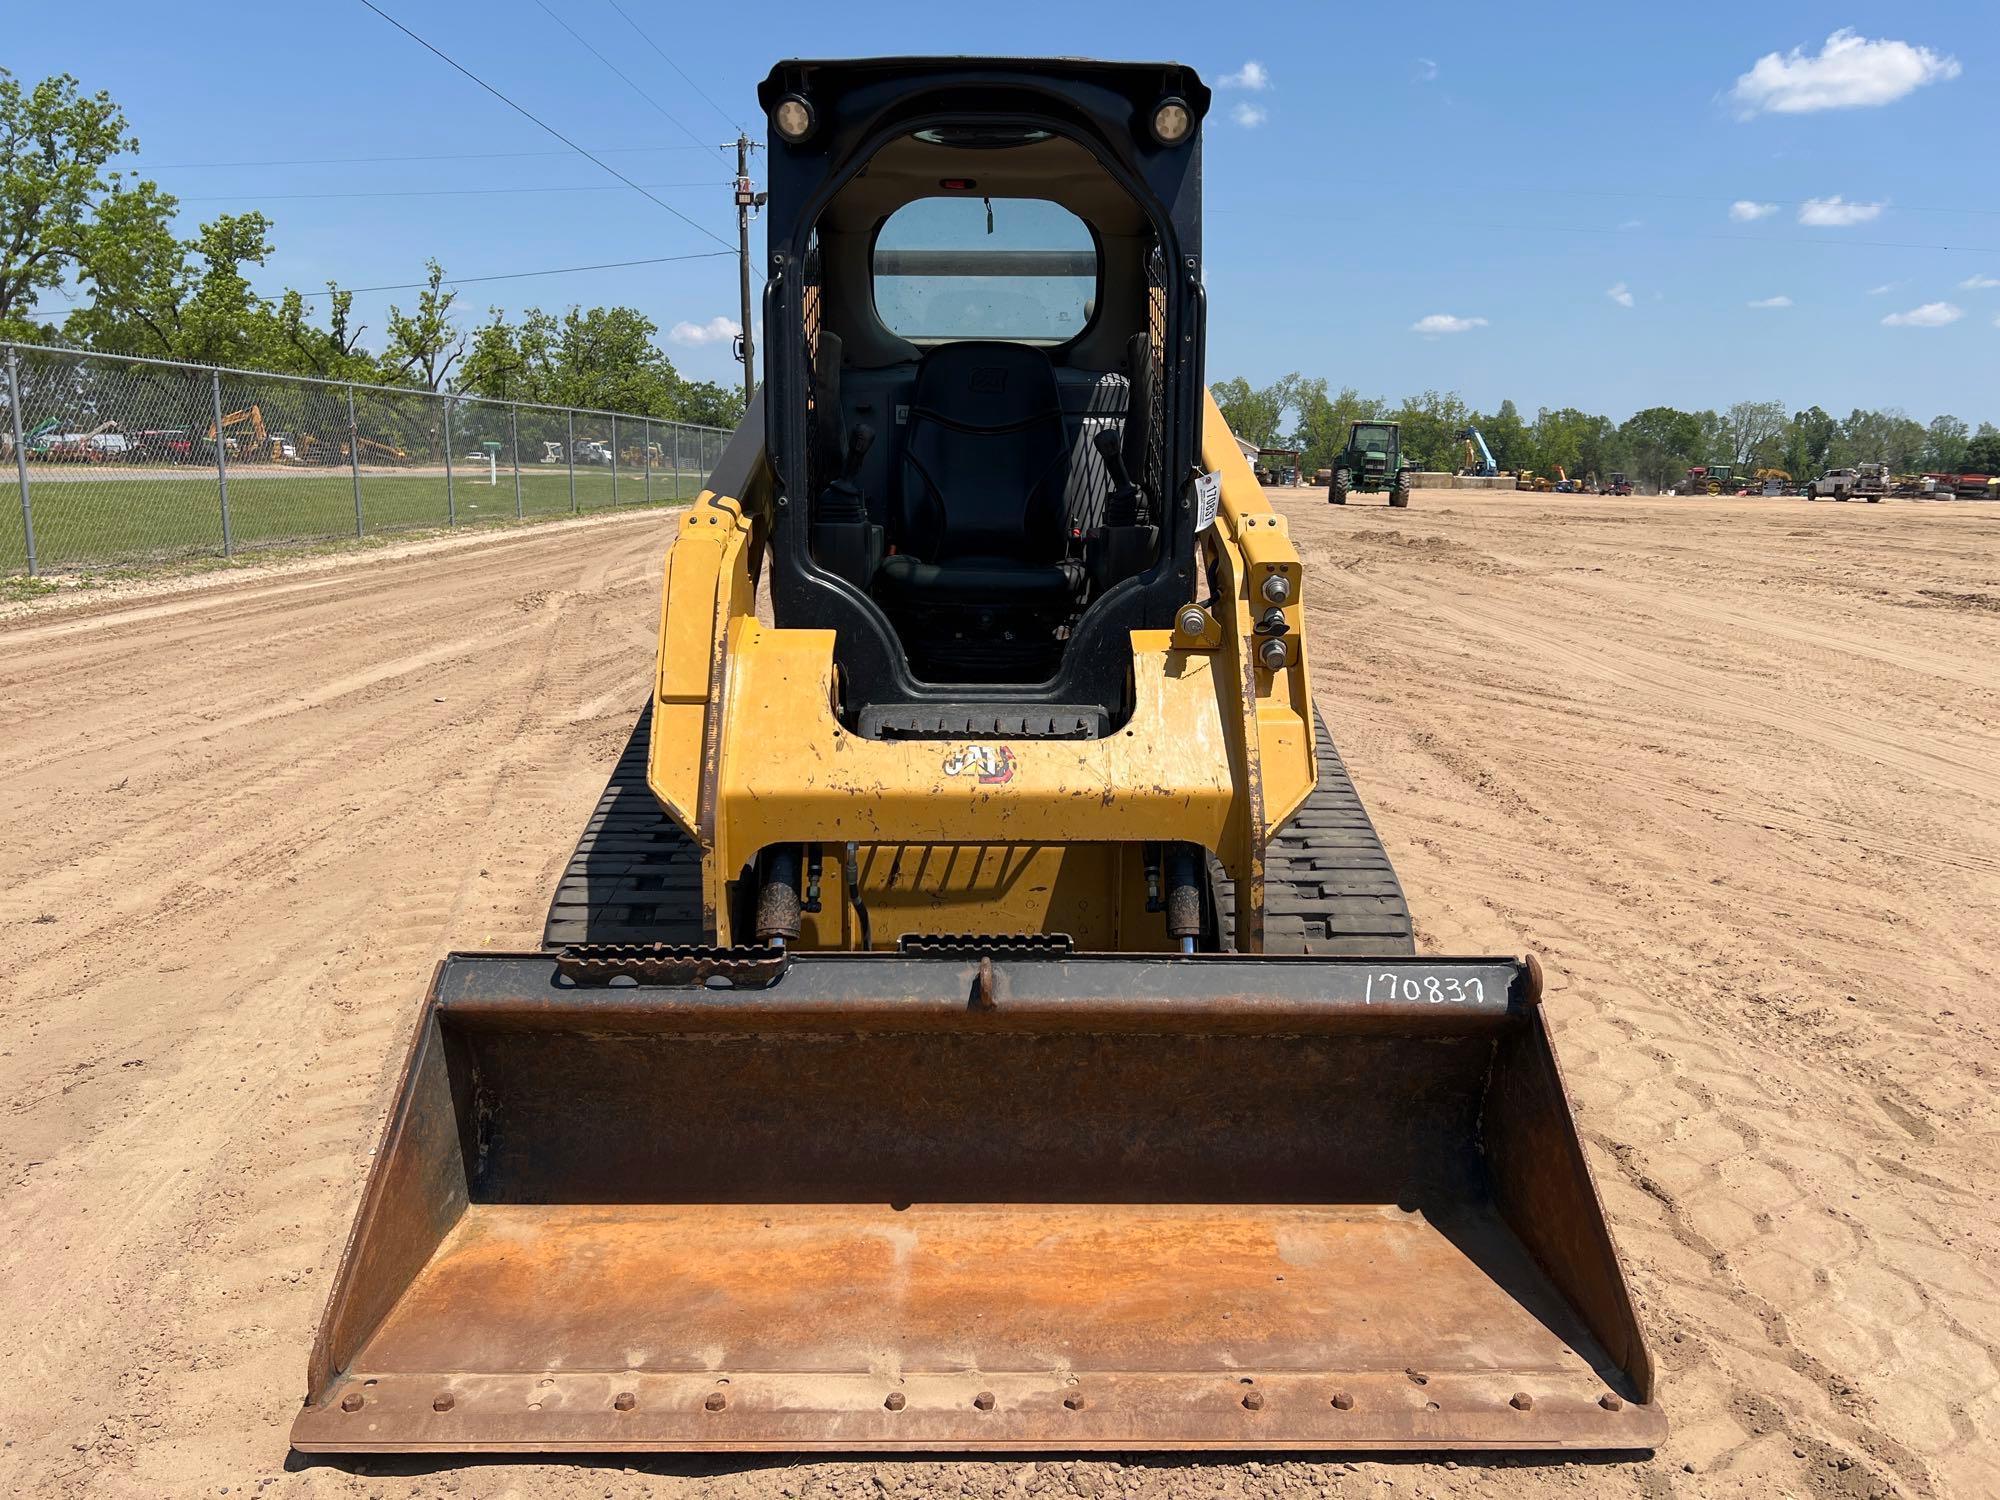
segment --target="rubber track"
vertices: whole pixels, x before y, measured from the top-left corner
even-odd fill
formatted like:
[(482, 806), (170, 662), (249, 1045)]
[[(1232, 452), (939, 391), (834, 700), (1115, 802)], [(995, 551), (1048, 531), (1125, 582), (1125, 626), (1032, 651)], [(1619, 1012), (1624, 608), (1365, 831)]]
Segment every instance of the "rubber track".
[(651, 703), (643, 711), (558, 885), (545, 927), (544, 946), (554, 948), (574, 943), (614, 944), (635, 943), (699, 944), (708, 940), (701, 912), (701, 859), (695, 842), (663, 812), (647, 785)]
[[(1293, 954), (1398, 955), (1415, 951), (1410, 915), (1392, 865), (1322, 721), (1318, 735), (1318, 780), (1314, 791), (1266, 849), (1266, 951)], [(651, 705), (642, 713), (558, 886), (545, 929), (546, 947), (576, 943), (701, 943), (709, 939), (701, 917), (700, 854), (692, 840), (662, 812), (646, 784)], [(1212, 865), (1220, 929), (1234, 932), (1234, 886)]]
[[(1318, 777), (1314, 791), (1267, 846), (1265, 873), (1265, 950), (1270, 953), (1393, 956), (1415, 952), (1412, 922), (1398, 878), (1328, 731), (1316, 712)], [(1234, 933), (1234, 884), (1211, 864), (1220, 931)]]

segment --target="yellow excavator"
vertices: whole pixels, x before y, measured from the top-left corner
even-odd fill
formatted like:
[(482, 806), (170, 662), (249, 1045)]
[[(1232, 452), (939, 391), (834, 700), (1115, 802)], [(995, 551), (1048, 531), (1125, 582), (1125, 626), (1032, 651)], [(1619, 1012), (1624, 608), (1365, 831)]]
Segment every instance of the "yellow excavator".
[(1651, 1448), (1665, 1432), (1651, 1362), (1566, 1100), (1532, 958), (1419, 954), (1396, 875), (1314, 705), (1305, 623), (1317, 582), (1205, 389), (1199, 138), (1211, 93), (1188, 67), (1060, 60), (896, 59), (778, 64), (759, 90), (771, 148), (762, 389), (668, 551), (657, 661), (634, 733), (559, 885), (539, 950), (448, 956), (436, 970), (313, 1351), (292, 1444), (308, 1452)]
[[(244, 460), (255, 462), (274, 461), (281, 456), (280, 446), (267, 431), (260, 406), (253, 404), (245, 408), (224, 414), (219, 423), (212, 423), (205, 435), (209, 443), (227, 442), (232, 455)], [(249, 428), (247, 437), (235, 436), (221, 437), (231, 429), (245, 425)]]

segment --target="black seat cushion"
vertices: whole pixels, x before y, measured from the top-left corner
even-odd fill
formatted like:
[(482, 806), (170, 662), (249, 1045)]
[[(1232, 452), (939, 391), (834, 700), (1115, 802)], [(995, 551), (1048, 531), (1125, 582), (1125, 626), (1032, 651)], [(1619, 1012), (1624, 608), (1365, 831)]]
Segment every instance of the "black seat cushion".
[(1008, 558), (955, 558), (943, 563), (931, 562), (907, 553), (884, 558), (876, 574), (876, 595), (891, 602), (955, 603), (970, 606), (1018, 605), (1039, 608), (1062, 608), (1072, 599), (1080, 582), (1075, 567), (1067, 564), (1030, 565)]
[[(890, 536), (898, 554), (940, 566), (939, 588), (958, 563), (988, 568), (1048, 569), (1065, 557), (1068, 540), (1063, 509), (1069, 450), (1057, 384), (1047, 356), (1037, 348), (1015, 343), (970, 341), (942, 345), (924, 355), (913, 390)], [(904, 562), (896, 571), (905, 584), (918, 575)]]

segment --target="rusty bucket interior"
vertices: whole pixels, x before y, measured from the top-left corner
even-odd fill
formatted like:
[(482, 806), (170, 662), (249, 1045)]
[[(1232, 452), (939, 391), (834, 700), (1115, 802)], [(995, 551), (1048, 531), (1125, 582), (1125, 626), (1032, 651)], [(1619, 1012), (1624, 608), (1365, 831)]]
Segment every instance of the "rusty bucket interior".
[[(546, 955), (453, 957), (440, 967), (318, 1341), (293, 1442), (301, 1451), (936, 1450), (1519, 1448), (1649, 1449), (1664, 1432), (1649, 1359), (1574, 1129), (1528, 972), (1512, 960), (1022, 958), (985, 962), (875, 955), (800, 957), (763, 988), (576, 985)], [(1426, 998), (1424, 980), (1437, 975), (1479, 981), (1479, 1004)]]

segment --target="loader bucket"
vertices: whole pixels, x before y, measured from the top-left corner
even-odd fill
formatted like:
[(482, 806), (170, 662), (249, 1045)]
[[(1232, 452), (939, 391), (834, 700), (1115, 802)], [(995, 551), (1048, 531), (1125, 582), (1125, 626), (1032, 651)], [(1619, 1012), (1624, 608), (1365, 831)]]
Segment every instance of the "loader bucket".
[(625, 956), (453, 956), (439, 968), (315, 1348), (293, 1446), (306, 1451), (906, 1450), (1652, 1448), (1664, 1434), (1648, 1356), (1568, 1110), (1530, 966), (1510, 960), (1090, 956), (1002, 950), (659, 961)]

